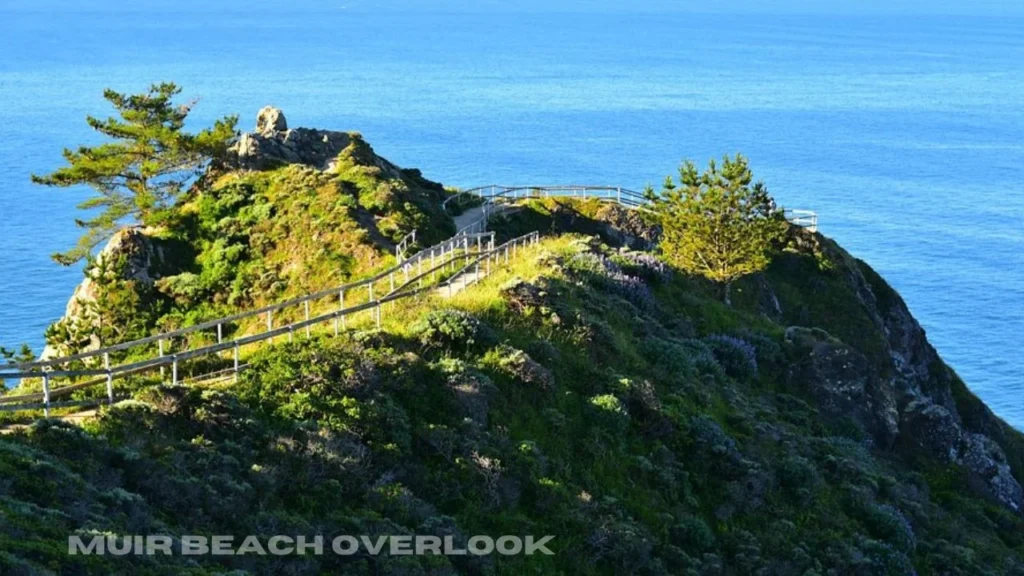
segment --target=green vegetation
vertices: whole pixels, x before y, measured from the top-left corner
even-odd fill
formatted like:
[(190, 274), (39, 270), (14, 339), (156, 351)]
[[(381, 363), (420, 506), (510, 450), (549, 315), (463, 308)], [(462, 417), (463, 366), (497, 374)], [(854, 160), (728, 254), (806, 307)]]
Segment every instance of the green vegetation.
[[(869, 447), (855, 429), (833, 426), (801, 383), (788, 377), (801, 351), (782, 337), (783, 326), (768, 320), (745, 298), (723, 307), (713, 286), (666, 267), (642, 252), (613, 250), (591, 238), (558, 235), (527, 251), (478, 285), (447, 300), (405, 301), (385, 316), (384, 330), (359, 331), (328, 337), (268, 346), (255, 354), (239, 382), (208, 388), (151, 384), (82, 429), (49, 420), (0, 440), (0, 477), (4, 478), (0, 565), (4, 573), (213, 574), (235, 569), (254, 574), (308, 573), (637, 574), (1013, 574), (1024, 568), (1024, 523), (1019, 516), (964, 489), (969, 480), (961, 469), (923, 459), (912, 463)], [(459, 542), (474, 534), (553, 534), (555, 556), (511, 557), (199, 557), (68, 557), (67, 534), (454, 534)], [(837, 274), (820, 270), (810, 249), (786, 252), (814, 280)], [(826, 311), (820, 291), (800, 291), (808, 315)], [(807, 318), (824, 329), (839, 333), (844, 317)], [(788, 263), (767, 271), (782, 278)], [(885, 338), (878, 328), (861, 338)]]
[[(1024, 477), (1024, 438), (994, 417), (938, 357), (898, 296), (876, 273), (829, 240), (787, 224), (741, 155), (699, 174), (691, 162), (655, 198), (655, 218), (595, 200), (532, 199), (493, 225), (501, 239), (540, 229), (548, 236), (450, 300), (431, 294), (390, 304), (378, 330), (371, 310), (347, 319), (349, 330), (334, 338), (331, 326), (242, 352), (248, 368), (235, 380), (171, 386), (155, 372), (118, 381), (118, 392), (132, 394), (79, 427), (51, 418), (0, 436), (0, 574), (779, 574), (1024, 574), (1024, 517), (1011, 509), (1023, 499), (1014, 477)], [(440, 185), (380, 159), (358, 134), (331, 133), (341, 150), (327, 171), (287, 162), (259, 171), (234, 170), (216, 161), (188, 191), (168, 172), (159, 188), (129, 187), (111, 173), (156, 174), (174, 154), (201, 149), (235, 124), (229, 118), (204, 137), (182, 135), (169, 103), (177, 89), (167, 84), (142, 97), (110, 96), (126, 122), (92, 123), (128, 137), (124, 142), (68, 154), (70, 166), (47, 178), (55, 185), (90, 180), (99, 150), (121, 160), (103, 164), (106, 214), (89, 223), (81, 251), (131, 213), (151, 226), (118, 231), (111, 248), (89, 262), (77, 313), (49, 328), (47, 342), (61, 354), (172, 329), (345, 283), (393, 263), (394, 243), (415, 228), (424, 247), (456, 231), (439, 204), (449, 193)], [(471, 535), (553, 535), (554, 556), (80, 556), (66, 554), (70, 534), (272, 535), (450, 535), (461, 548)], [(233, 361), (213, 356), (183, 364), (183, 374), (217, 371)], [(136, 165), (122, 162), (133, 142), (156, 159)], [(213, 338), (199, 332), (167, 344), (166, 353)], [(224, 326), (226, 338), (255, 328), (243, 323)], [(72, 398), (104, 393), (102, 386), (74, 392)], [(39, 390), (30, 380), (18, 392)]]
[[(446, 193), (441, 186), (423, 179), (415, 169), (388, 174), (378, 166), (372, 148), (357, 134), (351, 134), (351, 143), (337, 158), (338, 171), (329, 173), (296, 164), (258, 172), (226, 172), (181, 196), (174, 207), (174, 217), (133, 244), (127, 254), (105, 263), (102, 258), (91, 260), (86, 272), (95, 284), (96, 301), (84, 302), (80, 314), (57, 322), (47, 331), (47, 344), (67, 354), (85, 349), (90, 343), (126, 341), (162, 330), (171, 330), (345, 283), (393, 262), (394, 242), (416, 228), (421, 246), (436, 243), (455, 233), (452, 221), (439, 207)], [(130, 270), (142, 267), (154, 281), (139, 281)], [(248, 329), (248, 325), (228, 326), (228, 334)]]
[(771, 252), (782, 239), (787, 227), (783, 216), (761, 182), (751, 185), (752, 173), (745, 157), (738, 155), (733, 159), (725, 155), (720, 168), (713, 159), (705, 172), (699, 173), (693, 162), (687, 161), (679, 169), (680, 188), (669, 176), (658, 196), (649, 187), (646, 194), (653, 205), (656, 220), (662, 229), (661, 250), (669, 262), (690, 273), (700, 275), (723, 286), (723, 301), (730, 304), (732, 283), (738, 279), (763, 270), (769, 265)]
[(100, 213), (87, 220), (76, 220), (77, 224), (87, 230), (74, 249), (53, 256), (60, 264), (69, 265), (86, 258), (97, 245), (108, 238), (131, 219), (149, 226), (162, 224), (173, 214), (171, 207), (187, 185), (201, 173), (210, 159), (221, 154), (236, 134), (237, 117), (224, 117), (212, 126), (193, 135), (183, 131), (185, 121), (195, 102), (177, 106), (172, 100), (182, 91), (173, 82), (154, 85), (145, 94), (127, 95), (107, 89), (103, 96), (116, 110), (120, 118), (99, 119), (88, 115), (87, 122), (90, 127), (112, 140), (96, 147), (80, 147), (76, 150), (65, 149), (63, 155), (69, 165), (45, 176), (32, 176), (33, 183), (62, 187), (90, 185), (98, 194), (79, 205), (82, 210), (103, 209)]

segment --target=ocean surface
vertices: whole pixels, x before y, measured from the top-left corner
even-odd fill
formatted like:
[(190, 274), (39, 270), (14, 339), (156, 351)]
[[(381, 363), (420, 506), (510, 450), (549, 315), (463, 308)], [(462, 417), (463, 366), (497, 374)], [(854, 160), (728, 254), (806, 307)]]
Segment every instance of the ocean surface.
[(685, 157), (699, 161), (741, 150), (783, 206), (818, 211), (822, 230), (877, 269), (900, 291), (944, 358), (998, 415), (1024, 429), (1024, 83), (1024, 20), (1010, 17), (810, 16), (651, 14), (415, 14), (387, 11), (320, 10), (291, 13), (282, 5), (238, 12), (194, 7), (162, 12), (84, 11), (73, 7), (50, 11), (0, 6), (4, 32), (0, 40), (0, 345), (30, 344), (39, 352), (44, 328), (60, 316), (81, 272), (53, 264), (48, 255), (73, 245), (77, 205), (89, 191), (35, 188), (28, 177), (61, 166), (61, 148), (98, 141), (83, 122), (86, 114), (107, 115), (101, 90), (140, 91), (153, 81), (174, 80), (200, 101), (193, 114), (195, 127), (232, 112), (251, 130), (257, 109), (270, 103), (283, 109), (290, 125), (361, 131), (380, 154), (448, 185), (562, 183), (613, 184), (636, 188), (661, 182)]

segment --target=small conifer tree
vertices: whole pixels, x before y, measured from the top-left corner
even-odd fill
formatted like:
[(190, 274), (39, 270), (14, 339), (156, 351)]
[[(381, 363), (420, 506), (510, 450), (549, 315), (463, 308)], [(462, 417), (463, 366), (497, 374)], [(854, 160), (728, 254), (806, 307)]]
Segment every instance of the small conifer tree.
[(146, 93), (134, 95), (123, 94), (107, 89), (103, 96), (116, 110), (119, 117), (99, 118), (88, 116), (87, 121), (90, 127), (107, 137), (109, 141), (94, 147), (80, 147), (76, 150), (65, 149), (63, 155), (68, 165), (44, 176), (32, 175), (33, 182), (48, 186), (67, 187), (86, 184), (98, 193), (79, 205), (80, 209), (101, 211), (86, 220), (76, 220), (76, 224), (86, 230), (73, 249), (53, 256), (60, 264), (69, 265), (88, 257), (96, 245), (108, 238), (122, 226), (132, 220), (147, 225), (160, 225), (170, 215), (176, 199), (212, 158), (223, 152), (236, 134), (237, 117), (229, 116), (216, 121), (213, 127), (191, 134), (184, 131), (185, 121), (195, 102), (177, 105), (172, 100), (182, 91), (174, 83), (161, 83), (150, 87)]
[(778, 208), (762, 182), (751, 185), (752, 173), (746, 158), (739, 154), (734, 158), (725, 156), (720, 167), (713, 159), (704, 173), (699, 173), (693, 162), (687, 160), (680, 168), (678, 185), (668, 176), (659, 194), (648, 187), (646, 194), (653, 207), (655, 218), (663, 230), (660, 248), (668, 261), (688, 272), (706, 277), (722, 286), (723, 300), (730, 305), (732, 283), (741, 277), (764, 270), (769, 263), (772, 247), (783, 238), (787, 226), (783, 213)]

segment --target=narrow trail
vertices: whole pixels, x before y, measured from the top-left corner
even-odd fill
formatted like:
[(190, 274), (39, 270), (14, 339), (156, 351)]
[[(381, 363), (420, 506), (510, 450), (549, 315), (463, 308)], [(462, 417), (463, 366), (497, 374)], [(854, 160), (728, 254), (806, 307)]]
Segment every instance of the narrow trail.
[(435, 290), (435, 294), (443, 298), (449, 298), (454, 296), (472, 285), (487, 275), (481, 270), (480, 272), (466, 272), (451, 282), (449, 286), (440, 287)]
[(461, 214), (453, 218), (455, 224), (456, 230), (462, 230), (483, 218), (484, 212), (484, 206), (475, 206), (477, 207), (468, 208)]

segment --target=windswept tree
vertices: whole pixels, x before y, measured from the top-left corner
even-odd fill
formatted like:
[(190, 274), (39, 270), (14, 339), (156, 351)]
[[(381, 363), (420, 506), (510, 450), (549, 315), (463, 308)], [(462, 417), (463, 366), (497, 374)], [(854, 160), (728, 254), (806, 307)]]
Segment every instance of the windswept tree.
[(46, 176), (32, 175), (33, 182), (48, 186), (69, 187), (83, 184), (92, 187), (97, 194), (78, 205), (81, 210), (100, 211), (89, 219), (76, 219), (76, 224), (86, 230), (75, 247), (64, 253), (54, 254), (53, 259), (67, 266), (89, 256), (94, 248), (132, 220), (145, 225), (159, 225), (166, 221), (178, 196), (201, 172), (211, 158), (223, 153), (236, 134), (237, 117), (229, 116), (216, 121), (214, 126), (193, 134), (184, 131), (184, 123), (196, 101), (176, 105), (172, 100), (182, 91), (174, 83), (152, 85), (146, 93), (134, 95), (123, 94), (107, 89), (103, 96), (116, 109), (118, 117), (104, 119), (88, 116), (87, 121), (90, 127), (107, 137), (109, 141), (94, 147), (80, 147), (76, 150), (65, 149), (63, 155), (68, 165)]
[(783, 237), (787, 226), (783, 215), (761, 181), (752, 185), (752, 174), (747, 159), (738, 153), (735, 158), (725, 156), (720, 167), (713, 159), (704, 173), (699, 173), (693, 162), (687, 161), (679, 168), (679, 185), (669, 176), (658, 194), (649, 186), (645, 193), (653, 207), (654, 214), (663, 231), (660, 248), (668, 261), (688, 272), (705, 277), (721, 285), (724, 303), (731, 304), (731, 284), (741, 277), (764, 270), (769, 263), (773, 246)]

